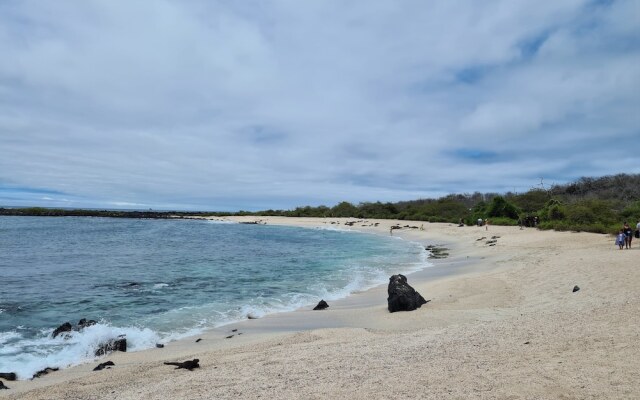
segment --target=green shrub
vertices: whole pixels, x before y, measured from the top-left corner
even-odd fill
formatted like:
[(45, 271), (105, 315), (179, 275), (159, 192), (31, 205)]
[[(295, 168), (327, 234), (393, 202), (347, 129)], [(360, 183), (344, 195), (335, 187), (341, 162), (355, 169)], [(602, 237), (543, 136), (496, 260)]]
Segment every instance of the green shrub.
[(494, 217), (496, 218), (491, 218), (489, 219), (490, 223), (490, 225), (513, 226), (517, 226), (518, 224), (518, 220), (510, 219), (512, 218), (498, 217)]
[(504, 217), (517, 220), (519, 217), (520, 211), (512, 204), (507, 201), (504, 197), (500, 196), (495, 196), (492, 200), (490, 204), (487, 209), (486, 214), (489, 217)]

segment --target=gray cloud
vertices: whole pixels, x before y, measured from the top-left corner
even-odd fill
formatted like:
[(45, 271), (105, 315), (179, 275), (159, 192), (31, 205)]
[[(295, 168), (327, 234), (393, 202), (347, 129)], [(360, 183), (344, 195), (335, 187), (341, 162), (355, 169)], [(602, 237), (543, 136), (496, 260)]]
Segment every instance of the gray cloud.
[(455, 192), (526, 190), (543, 178), (560, 184), (577, 177), (640, 171), (640, 67), (640, 31), (637, 2), (620, 0), (608, 2), (571, 0), (556, 2), (500, 1), (491, 3), (438, 1), (304, 2), (284, 1), (235, 2), (113, 1), (0, 2), (0, 192), (0, 203), (35, 203), (43, 197), (74, 205), (225, 209), (287, 208), (305, 204), (411, 199)]

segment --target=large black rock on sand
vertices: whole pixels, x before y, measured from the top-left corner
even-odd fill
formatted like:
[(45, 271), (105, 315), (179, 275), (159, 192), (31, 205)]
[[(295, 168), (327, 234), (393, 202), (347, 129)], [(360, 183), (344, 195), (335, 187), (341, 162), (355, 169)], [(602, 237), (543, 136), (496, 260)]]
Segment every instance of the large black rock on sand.
[(329, 307), (329, 305), (325, 302), (327, 301), (322, 300), (312, 309), (315, 310), (323, 310)]
[(413, 288), (408, 284), (407, 279), (404, 275), (399, 274), (397, 275), (391, 275), (388, 287), (388, 310), (392, 313), (398, 311), (410, 311), (415, 310), (428, 302)]

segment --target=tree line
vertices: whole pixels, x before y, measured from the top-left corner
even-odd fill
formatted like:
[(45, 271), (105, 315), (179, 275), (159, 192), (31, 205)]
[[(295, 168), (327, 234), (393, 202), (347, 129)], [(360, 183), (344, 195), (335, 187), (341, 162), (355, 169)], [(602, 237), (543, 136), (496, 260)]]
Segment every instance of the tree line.
[(582, 231), (602, 233), (615, 233), (625, 221), (634, 222), (640, 220), (640, 174), (619, 174), (595, 178), (585, 177), (569, 184), (545, 186), (543, 182), (524, 193), (507, 192), (503, 194), (493, 193), (451, 194), (441, 198), (396, 202), (366, 202), (355, 204), (344, 201), (332, 207), (324, 206), (313, 207), (309, 206), (298, 207), (292, 210), (266, 210), (254, 213), (240, 212), (244, 215), (256, 215), (302, 217), (348, 217), (378, 219), (391, 219), (439, 222), (474, 224), (477, 219), (490, 219), (492, 224), (505, 225), (531, 224), (535, 219), (538, 228), (568, 231)]

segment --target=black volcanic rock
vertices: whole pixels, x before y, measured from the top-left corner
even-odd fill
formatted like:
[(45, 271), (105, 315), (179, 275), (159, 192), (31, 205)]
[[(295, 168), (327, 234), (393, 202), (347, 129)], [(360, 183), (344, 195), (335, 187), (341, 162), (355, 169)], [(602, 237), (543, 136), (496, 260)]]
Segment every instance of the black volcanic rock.
[(86, 318), (82, 318), (76, 326), (71, 326), (70, 322), (66, 322), (56, 328), (52, 334), (53, 339), (54, 338), (63, 333), (75, 331), (79, 332), (88, 327), (96, 324), (97, 322), (94, 320), (87, 320)]
[(114, 351), (119, 351), (126, 352), (127, 348), (127, 339), (122, 335), (116, 339), (113, 339), (99, 345), (98, 349), (95, 352), (95, 356), (101, 356), (110, 353)]
[(59, 368), (52, 368), (48, 367), (35, 373), (32, 377), (32, 379), (38, 378), (42, 376), (46, 375), (51, 372), (54, 372), (59, 370)]
[(66, 332), (71, 332), (73, 328), (70, 322), (65, 322), (57, 328), (56, 328), (52, 334), (53, 339), (54, 338), (58, 336), (60, 334)]
[(329, 306), (324, 300), (322, 300), (312, 309), (315, 310), (323, 310), (330, 307)]
[(94, 371), (98, 371), (102, 370), (111, 366), (115, 366), (115, 364), (111, 361), (106, 361), (108, 362), (101, 363), (92, 370)]
[(572, 291), (573, 292), (575, 293), (576, 292), (580, 290), (579, 286), (575, 285)]
[(398, 274), (390, 277), (390, 281), (388, 287), (388, 309), (391, 313), (399, 311), (411, 311), (421, 307), (421, 305), (425, 304), (428, 302), (413, 288), (407, 283), (407, 279), (404, 275)]
[(80, 331), (85, 328), (94, 325), (98, 323), (94, 320), (87, 320), (86, 318), (82, 318), (78, 323), (76, 327), (77, 330)]
[(0, 390), (5, 389), (10, 389), (9, 387), (5, 386), (3, 382), (1, 380), (0, 382)]
[(4, 379), (8, 381), (15, 381), (17, 378), (16, 373), (10, 372), (12, 373), (0, 373), (0, 378)]

